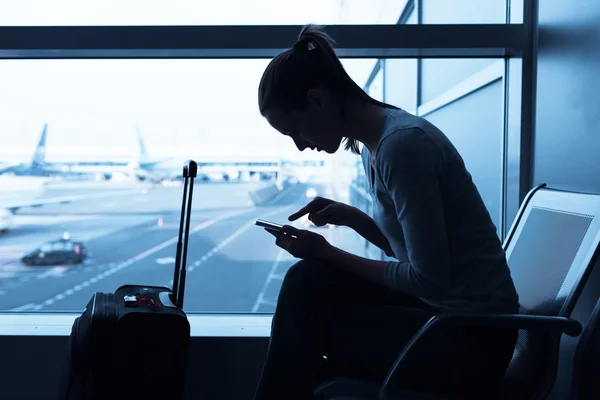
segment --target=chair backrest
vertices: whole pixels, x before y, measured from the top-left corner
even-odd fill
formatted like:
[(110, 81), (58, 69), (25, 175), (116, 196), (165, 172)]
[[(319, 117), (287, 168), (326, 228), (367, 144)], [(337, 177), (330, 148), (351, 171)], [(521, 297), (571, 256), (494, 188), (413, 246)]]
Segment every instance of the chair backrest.
[[(568, 192), (550, 189), (542, 185), (532, 190), (526, 198), (521, 207), (505, 243), (508, 264), (518, 293), (522, 313), (569, 317), (598, 255), (600, 240), (600, 195)], [(550, 390), (556, 374), (560, 335), (530, 333), (521, 331), (504, 383), (512, 398), (529, 398), (533, 395), (542, 395)]]
[(576, 400), (593, 400), (597, 399), (600, 392), (600, 376), (597, 371), (600, 371), (600, 298), (596, 304), (579, 339), (575, 354), (573, 366), (574, 367), (573, 378), (571, 385), (571, 399)]

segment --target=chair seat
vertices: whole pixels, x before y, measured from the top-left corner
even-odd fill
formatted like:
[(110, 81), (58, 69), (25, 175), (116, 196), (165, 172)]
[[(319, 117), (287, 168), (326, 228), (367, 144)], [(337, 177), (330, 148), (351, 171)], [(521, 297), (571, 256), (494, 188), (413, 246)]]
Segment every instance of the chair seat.
[(375, 382), (346, 379), (334, 379), (325, 382), (315, 389), (315, 394), (327, 400), (378, 400), (381, 384)]
[(385, 396), (380, 398), (380, 393), (381, 385), (375, 382), (347, 379), (333, 379), (323, 383), (315, 390), (315, 394), (326, 400), (452, 400), (453, 398), (438, 394), (422, 392), (406, 389), (395, 389), (393, 397)]

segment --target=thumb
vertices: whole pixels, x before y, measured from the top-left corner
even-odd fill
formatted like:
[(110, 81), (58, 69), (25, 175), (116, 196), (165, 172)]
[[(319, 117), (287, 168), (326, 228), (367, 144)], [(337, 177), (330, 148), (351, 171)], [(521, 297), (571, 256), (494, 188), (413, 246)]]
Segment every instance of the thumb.
[(290, 225), (284, 225), (282, 229), (282, 230), (285, 234), (297, 237), (301, 234), (302, 231)]
[(281, 236), (279, 232), (278, 231), (267, 228), (264, 228), (265, 230), (266, 231), (277, 238), (280, 236)]

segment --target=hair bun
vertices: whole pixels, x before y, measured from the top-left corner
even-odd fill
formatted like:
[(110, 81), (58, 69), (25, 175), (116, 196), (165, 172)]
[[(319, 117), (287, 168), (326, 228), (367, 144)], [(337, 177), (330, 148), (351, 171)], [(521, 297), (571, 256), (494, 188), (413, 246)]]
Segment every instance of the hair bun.
[(317, 47), (316, 46), (314, 42), (308, 38), (304, 38), (299, 40), (294, 43), (293, 48), (293, 50), (298, 51), (305, 51), (303, 50), (309, 51), (313, 50)]

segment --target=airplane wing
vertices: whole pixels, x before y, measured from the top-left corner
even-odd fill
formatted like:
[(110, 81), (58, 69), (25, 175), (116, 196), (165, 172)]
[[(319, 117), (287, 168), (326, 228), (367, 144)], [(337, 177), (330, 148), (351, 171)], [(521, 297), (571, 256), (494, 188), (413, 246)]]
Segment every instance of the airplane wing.
[(94, 194), (75, 195), (65, 196), (60, 196), (36, 199), (25, 201), (20, 201), (4, 203), (0, 203), (0, 208), (7, 209), (13, 212), (21, 208), (30, 207), (40, 207), (45, 205), (58, 204), (65, 204), (77, 201), (87, 200), (108, 197), (112, 197), (129, 196), (133, 194), (139, 194), (140, 190), (120, 190), (116, 192), (106, 192)]
[(2, 173), (10, 171), (15, 168), (18, 167), (22, 166), (24, 164), (21, 162), (1, 162), (0, 165), (0, 173)]

